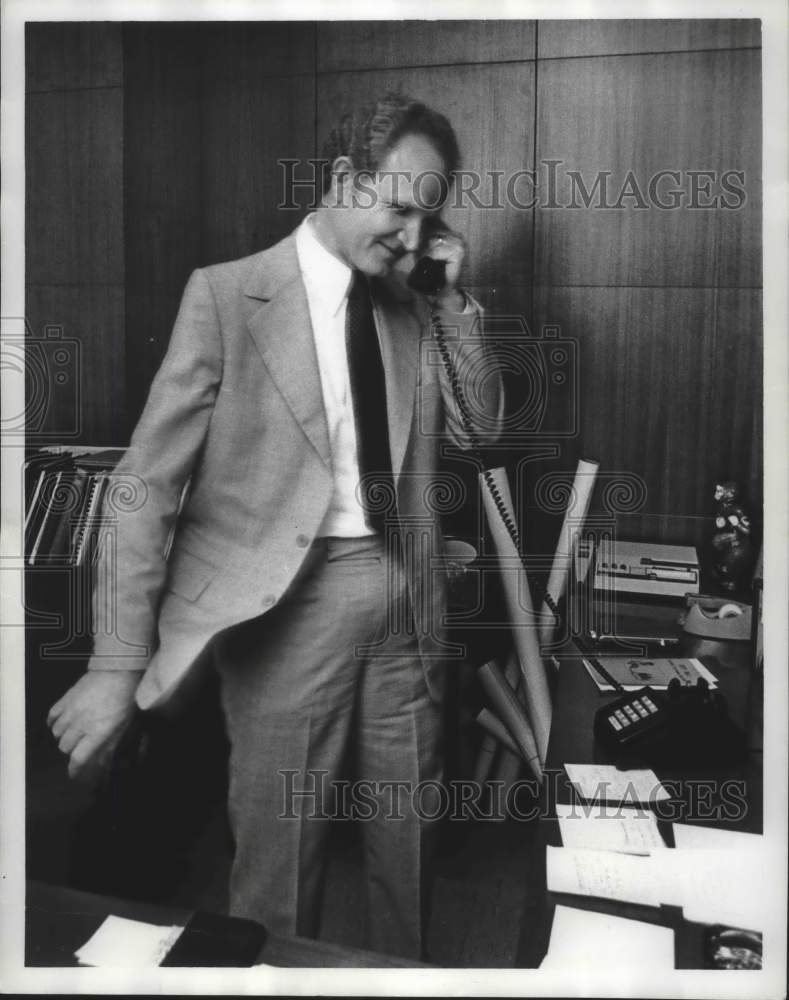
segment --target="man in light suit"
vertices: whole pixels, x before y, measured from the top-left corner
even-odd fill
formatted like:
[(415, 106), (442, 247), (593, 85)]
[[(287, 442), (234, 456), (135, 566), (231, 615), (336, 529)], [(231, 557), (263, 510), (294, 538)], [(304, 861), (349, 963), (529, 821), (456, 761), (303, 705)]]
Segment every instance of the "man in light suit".
[[(319, 209), (282, 243), (248, 258), (195, 271), (187, 285), (169, 347), (117, 477), (138, 485), (137, 496), (115, 515), (115, 602), (96, 601), (97, 637), (88, 672), (50, 711), (49, 722), (75, 776), (99, 767), (115, 747), (135, 708), (154, 710), (169, 703), (207, 646), (217, 665), (231, 750), (229, 808), (236, 849), (231, 880), (231, 912), (258, 919), (276, 932), (317, 934), (328, 822), (348, 749), (366, 796), (360, 811), (365, 855), (367, 947), (420, 958), (424, 941), (431, 825), (413, 790), (435, 789), (441, 778), (440, 707), (446, 646), (442, 631), (445, 584), (434, 482), (442, 432), (468, 446), (468, 435), (431, 340), (431, 309), (442, 325), (461, 381), (479, 363), (478, 308), (457, 286), (464, 250), (462, 239), (445, 230), (425, 246), (426, 227), (434, 224), (459, 157), (454, 132), (444, 117), (418, 103), (391, 94), (370, 109), (345, 117), (330, 139), (331, 174)], [(393, 268), (406, 255), (425, 251), (445, 261), (446, 282), (430, 300), (411, 292)], [(488, 376), (472, 395), (478, 434), (489, 437), (502, 418), (500, 380)]]

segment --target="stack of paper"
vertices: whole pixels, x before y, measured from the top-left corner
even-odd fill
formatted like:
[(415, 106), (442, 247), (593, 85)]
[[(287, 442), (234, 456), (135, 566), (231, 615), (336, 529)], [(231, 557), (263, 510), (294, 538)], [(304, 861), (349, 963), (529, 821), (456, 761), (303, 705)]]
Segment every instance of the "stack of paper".
[(75, 954), (81, 964), (90, 966), (135, 968), (158, 967), (184, 929), (179, 926), (160, 926), (110, 915), (87, 942)]
[(550, 891), (596, 897), (657, 907), (661, 902), (661, 888), (656, 860), (657, 856), (639, 857), (622, 853), (579, 848), (559, 848), (547, 846), (547, 886)]
[(619, 771), (614, 766), (566, 764), (565, 769), (576, 791), (588, 804), (557, 805), (556, 809), (564, 848), (547, 847), (547, 885), (551, 891), (591, 896), (658, 907), (661, 901), (660, 886), (652, 854), (665, 853), (665, 846), (660, 836), (655, 817), (646, 809), (621, 804), (647, 802), (669, 797), (652, 770)]
[(769, 869), (759, 852), (751, 851), (734, 852), (726, 850), (681, 850), (666, 850), (665, 867), (661, 873), (663, 901), (682, 907), (685, 920), (701, 923), (717, 923), (763, 932), (765, 901), (771, 898), (774, 882)]
[(555, 909), (549, 947), (541, 968), (555, 968), (572, 969), (585, 978), (591, 971), (614, 966), (618, 969), (635, 968), (653, 972), (674, 969), (674, 932), (669, 928), (610, 915), (558, 905)]
[(612, 765), (565, 764), (565, 769), (571, 782), (582, 799), (589, 801), (602, 801), (631, 804), (646, 803), (669, 799), (668, 793), (652, 770), (646, 769), (620, 770)]
[(679, 849), (727, 850), (736, 851), (762, 851), (764, 842), (762, 835), (753, 834), (739, 831), (732, 831), (705, 826), (674, 823), (672, 827), (675, 845)]
[(684, 918), (701, 923), (720, 923), (762, 932), (766, 921), (765, 908), (769, 899), (774, 898), (774, 874), (766, 860), (763, 836), (694, 825), (673, 824), (676, 849), (666, 852), (668, 867), (666, 882), (671, 896), (670, 902), (682, 906)]
[(642, 819), (627, 815), (615, 821), (600, 813), (571, 817), (575, 807), (558, 807), (564, 848), (547, 847), (547, 880), (548, 890), (657, 907), (664, 904), (682, 907), (686, 920), (702, 923), (720, 923), (762, 932), (769, 916), (765, 911), (765, 901), (771, 898), (771, 872), (766, 860), (761, 836), (676, 824), (674, 828), (676, 849), (662, 849), (658, 830)]
[(612, 851), (638, 855), (649, 855), (655, 850), (665, 849), (665, 845), (660, 835), (654, 814), (646, 809), (641, 810), (623, 806), (582, 806), (578, 804), (569, 805), (557, 804), (556, 809), (563, 846), (570, 847)]

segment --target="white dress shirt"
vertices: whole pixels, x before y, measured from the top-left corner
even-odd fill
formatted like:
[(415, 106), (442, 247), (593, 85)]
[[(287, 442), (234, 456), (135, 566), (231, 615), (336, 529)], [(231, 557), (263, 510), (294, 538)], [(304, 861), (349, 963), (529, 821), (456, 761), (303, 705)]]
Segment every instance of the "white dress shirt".
[(316, 349), (330, 444), (334, 485), (332, 497), (327, 513), (318, 531), (318, 536), (357, 537), (371, 534), (358, 498), (359, 471), (354, 416), (346, 351), (345, 328), (348, 294), (352, 276), (351, 269), (326, 249), (319, 241), (314, 229), (314, 215), (309, 215), (296, 231), (296, 247), (299, 266), (305, 286)]

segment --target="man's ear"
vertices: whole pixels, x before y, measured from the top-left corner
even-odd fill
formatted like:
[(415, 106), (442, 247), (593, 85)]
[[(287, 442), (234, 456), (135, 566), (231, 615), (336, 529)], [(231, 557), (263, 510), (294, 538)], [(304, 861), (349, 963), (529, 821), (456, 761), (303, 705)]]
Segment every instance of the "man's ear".
[(332, 174), (334, 182), (340, 187), (350, 180), (355, 172), (355, 168), (350, 157), (343, 155), (336, 158), (332, 165)]
[(341, 155), (335, 159), (332, 165), (332, 172), (334, 175), (342, 177), (344, 175), (353, 173), (355, 169), (351, 158), (346, 155)]
[(336, 207), (346, 204), (347, 196), (346, 186), (350, 185), (355, 174), (355, 168), (349, 156), (343, 155), (333, 160), (331, 174), (331, 186), (324, 199), (324, 204), (330, 204)]

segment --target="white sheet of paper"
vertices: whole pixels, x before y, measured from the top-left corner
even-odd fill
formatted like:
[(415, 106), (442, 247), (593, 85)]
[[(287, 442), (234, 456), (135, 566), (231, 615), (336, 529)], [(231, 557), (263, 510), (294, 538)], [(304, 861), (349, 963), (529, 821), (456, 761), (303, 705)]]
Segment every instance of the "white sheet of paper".
[(576, 764), (566, 764), (565, 768), (572, 783), (581, 797), (589, 801), (602, 800), (610, 802), (641, 803), (652, 802), (671, 798), (653, 771), (648, 769), (620, 770), (612, 765)]
[(81, 964), (89, 966), (139, 968), (158, 966), (183, 931), (183, 926), (159, 926), (140, 921), (109, 915), (90, 938), (75, 954)]
[(662, 901), (683, 907), (683, 916), (689, 921), (701, 923), (720, 923), (756, 931), (764, 931), (768, 916), (765, 909), (768, 900), (774, 898), (774, 874), (760, 852), (751, 850), (737, 851), (714, 849), (704, 851), (676, 849), (665, 851), (660, 855), (663, 867), (660, 876)]
[(638, 857), (620, 853), (588, 849), (558, 848), (548, 845), (547, 850), (547, 887), (551, 891), (598, 897), (653, 906), (660, 906), (660, 891), (656, 876), (655, 859), (651, 857)]
[(625, 968), (647, 969), (653, 972), (674, 969), (674, 931), (670, 928), (592, 911), (557, 905), (554, 912), (549, 948), (541, 967), (566, 967), (570, 965), (580, 971), (600, 970), (601, 959), (618, 969)]
[(557, 803), (556, 809), (563, 845), (567, 847), (607, 850), (637, 855), (648, 855), (656, 850), (667, 849), (658, 830), (656, 817), (647, 808), (641, 809), (619, 806), (594, 806), (590, 808), (578, 804), (568, 805)]
[(760, 850), (763, 845), (763, 836), (739, 831), (733, 831), (698, 825), (674, 823), (672, 826), (676, 848), (681, 849), (728, 850)]

